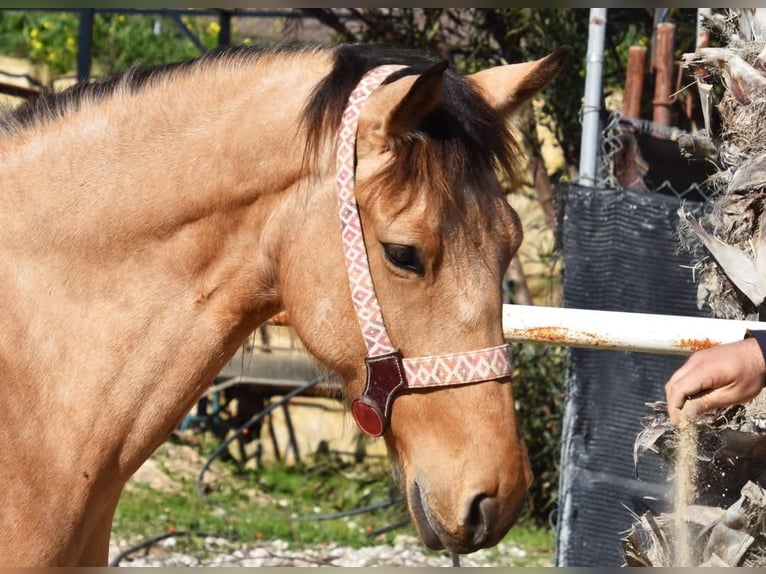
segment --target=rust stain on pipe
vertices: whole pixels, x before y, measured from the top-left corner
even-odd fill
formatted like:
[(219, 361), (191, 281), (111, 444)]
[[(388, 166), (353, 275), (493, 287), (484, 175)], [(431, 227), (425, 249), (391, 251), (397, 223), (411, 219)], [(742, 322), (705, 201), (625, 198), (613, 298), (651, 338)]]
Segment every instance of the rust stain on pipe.
[(701, 350), (708, 349), (717, 345), (718, 343), (707, 338), (703, 339), (685, 339), (675, 340), (671, 342), (673, 347), (681, 349), (688, 349), (694, 352)]
[(610, 344), (609, 340), (592, 333), (580, 331), (573, 332), (567, 328), (561, 327), (536, 327), (520, 330), (513, 330), (510, 332), (516, 334), (528, 339), (532, 339), (538, 341), (545, 341), (560, 344), (565, 344), (571, 341), (586, 339), (592, 341), (594, 346), (606, 345)]

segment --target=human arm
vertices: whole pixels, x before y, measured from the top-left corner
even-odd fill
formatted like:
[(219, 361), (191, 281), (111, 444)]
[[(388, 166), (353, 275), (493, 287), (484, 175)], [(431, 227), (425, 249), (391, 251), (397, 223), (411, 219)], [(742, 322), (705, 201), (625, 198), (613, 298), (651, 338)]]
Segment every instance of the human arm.
[(695, 352), (671, 377), (665, 386), (669, 417), (672, 424), (677, 426), (680, 421), (680, 413), (685, 404), (690, 403), (691, 413), (695, 415), (719, 408), (748, 401), (756, 396), (762, 389), (766, 380), (766, 331), (749, 331), (743, 340), (724, 344)]

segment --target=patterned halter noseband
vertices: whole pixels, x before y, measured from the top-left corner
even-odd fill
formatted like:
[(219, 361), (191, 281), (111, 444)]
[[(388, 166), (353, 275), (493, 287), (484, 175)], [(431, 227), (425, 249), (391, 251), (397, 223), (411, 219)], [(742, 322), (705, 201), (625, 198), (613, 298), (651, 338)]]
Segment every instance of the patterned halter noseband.
[(511, 374), (510, 348), (507, 344), (475, 351), (416, 358), (403, 358), (391, 342), (385, 326), (372, 281), (354, 190), (355, 181), (355, 148), (358, 123), (364, 101), (389, 75), (404, 66), (384, 65), (373, 69), (364, 76), (350, 96), (343, 116), (338, 138), (337, 165), (338, 195), (343, 245), (346, 259), (352, 299), (368, 352), (366, 359), (367, 376), (364, 392), (352, 402), (351, 413), (361, 430), (371, 437), (381, 436), (388, 426), (393, 398), (403, 389), (465, 384), (496, 379)]

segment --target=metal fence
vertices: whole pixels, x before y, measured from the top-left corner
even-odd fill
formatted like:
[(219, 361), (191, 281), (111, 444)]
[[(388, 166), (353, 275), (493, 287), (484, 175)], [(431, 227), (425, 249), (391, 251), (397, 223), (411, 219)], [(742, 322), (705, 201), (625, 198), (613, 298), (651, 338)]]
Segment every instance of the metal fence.
[[(620, 112), (611, 112), (601, 133), (596, 175), (596, 187), (603, 189), (631, 189), (656, 193), (666, 193), (681, 199), (690, 199), (707, 201), (712, 198), (712, 193), (703, 182), (712, 171), (713, 166), (701, 162), (683, 159), (678, 146), (680, 138), (692, 135), (680, 129), (656, 124), (649, 120), (631, 118), (623, 116)], [(643, 156), (651, 151), (653, 146), (668, 154), (668, 163), (673, 164), (676, 169), (672, 172), (659, 172), (659, 177), (652, 178), (651, 166)], [(625, 173), (631, 167), (635, 168), (631, 172)], [(677, 156), (674, 161), (672, 157), (673, 152)], [(648, 183), (647, 176), (651, 179)]]

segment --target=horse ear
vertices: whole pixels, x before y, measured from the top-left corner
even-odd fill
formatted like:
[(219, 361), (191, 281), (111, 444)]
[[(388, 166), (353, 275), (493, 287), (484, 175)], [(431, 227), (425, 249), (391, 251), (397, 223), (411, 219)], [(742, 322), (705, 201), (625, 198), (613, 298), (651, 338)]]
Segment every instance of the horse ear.
[(393, 110), (386, 123), (387, 136), (395, 138), (406, 134), (416, 129), (419, 121), (436, 106), (441, 96), (443, 75), (448, 66), (448, 61), (442, 61), (432, 67), (417, 78), (401, 101)]
[(360, 125), (359, 141), (362, 146), (368, 142), (376, 149), (388, 147), (389, 142), (406, 135), (416, 130), (420, 121), (436, 106), (441, 96), (444, 73), (449, 63), (445, 61), (433, 66), (419, 76), (405, 76), (390, 83), (382, 85), (373, 92), (365, 105)]
[(545, 87), (558, 75), (566, 58), (572, 49), (568, 46), (562, 46), (543, 58), (529, 62), (493, 67), (467, 76), (468, 80), (474, 85), (491, 106), (506, 115), (512, 114), (524, 103)]

